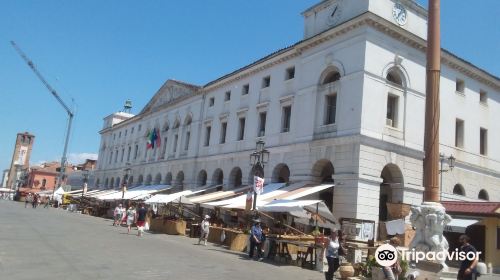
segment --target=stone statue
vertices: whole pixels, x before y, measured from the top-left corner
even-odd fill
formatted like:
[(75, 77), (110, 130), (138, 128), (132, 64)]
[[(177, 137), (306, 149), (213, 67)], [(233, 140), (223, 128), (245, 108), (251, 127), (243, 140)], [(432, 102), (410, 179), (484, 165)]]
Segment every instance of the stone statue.
[[(439, 252), (447, 252), (449, 248), (449, 245), (446, 239), (444, 238), (443, 233), (445, 226), (451, 221), (451, 217), (446, 213), (444, 208), (440, 203), (426, 202), (421, 205), (411, 207), (411, 212), (410, 221), (416, 232), (414, 237), (410, 245), (410, 249), (414, 249), (417, 251), (421, 251), (425, 253), (430, 252), (438, 253)], [(444, 266), (444, 260), (440, 263)]]

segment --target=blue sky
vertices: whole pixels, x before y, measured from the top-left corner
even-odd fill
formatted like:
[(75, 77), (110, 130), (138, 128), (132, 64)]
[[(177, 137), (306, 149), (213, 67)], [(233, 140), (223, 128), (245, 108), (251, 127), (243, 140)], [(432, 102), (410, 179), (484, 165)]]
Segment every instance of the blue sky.
[[(2, 132), (0, 139), (0, 169), (9, 168), (16, 132), (30, 131), (36, 135), (31, 163), (61, 159), (67, 115), (8, 43), (13, 39), (36, 64), (38, 68), (67, 103), (74, 103), (76, 114), (69, 150), (71, 160), (76, 161), (88, 154), (97, 153), (100, 139), (98, 131), (102, 128), (102, 118), (120, 109), (126, 99), (131, 98), (134, 104), (133, 112), (138, 112), (169, 77), (195, 84), (204, 84), (302, 38), (303, 22), (300, 13), (320, 0), (229, 0), (159, 1), (103, 0), (69, 1), (58, 0), (30, 1), (20, 0), (12, 1), (0, 0), (0, 94), (1, 98), (0, 121)], [(500, 30), (499, 26), (500, 4), (497, 0), (442, 0), (442, 46), (450, 51), (495, 75), (500, 76)], [(417, 0), (422, 5), (427, 7), (427, 1)]]

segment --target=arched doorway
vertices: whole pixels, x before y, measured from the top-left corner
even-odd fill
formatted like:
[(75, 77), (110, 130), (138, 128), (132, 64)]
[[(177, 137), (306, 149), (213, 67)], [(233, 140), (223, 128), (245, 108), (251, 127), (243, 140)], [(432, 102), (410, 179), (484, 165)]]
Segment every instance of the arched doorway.
[(141, 185), (143, 182), (143, 175), (141, 175), (143, 174), (139, 175), (138, 181), (138, 185)]
[(120, 180), (121, 182), (120, 177), (117, 177), (115, 181), (116, 182), (116, 186), (114, 187), (119, 188), (120, 188)]
[(238, 167), (234, 167), (230, 173), (229, 182), (229, 188), (236, 188), (242, 186), (242, 173), (241, 168)]
[(334, 181), (333, 174), (334, 176), (334, 167), (331, 161), (330, 161), (326, 159), (321, 159), (314, 164), (312, 171), (312, 176), (314, 181), (318, 183), (333, 183)]
[(105, 183), (104, 187), (107, 188), (108, 188), (109, 184), (109, 182), (108, 178), (105, 179)]
[(224, 178), (222, 169), (219, 168), (215, 170), (212, 177), (212, 184), (215, 185), (223, 185), (223, 178)]
[(258, 176), (262, 178), (264, 178), (264, 171), (262, 167), (260, 166), (253, 166), (249, 173), (248, 182), (249, 185), (253, 185), (254, 183), (254, 176)]
[(184, 175), (183, 171), (179, 171), (176, 177), (175, 188), (176, 190), (181, 191), (184, 189)]
[(388, 215), (387, 203), (403, 203), (403, 177), (402, 173), (400, 169), (397, 165), (393, 164), (387, 164), (383, 169), (381, 173), (381, 177), (383, 181), (380, 185), (379, 208), (379, 221), (386, 221), (390, 218)]
[(280, 163), (274, 168), (273, 173), (272, 179), (272, 183), (287, 183), (289, 182), (290, 172), (289, 168), (286, 164), (282, 163)]
[(101, 179), (97, 179), (95, 185), (95, 187), (99, 188), (100, 180)]
[(152, 175), (150, 174), (146, 176), (148, 177), (147, 178), (145, 184), (147, 185), (151, 185), (152, 181)]
[[(312, 172), (313, 181), (318, 184), (334, 184), (334, 177), (333, 179), (334, 172), (334, 167), (331, 161), (327, 159), (321, 159), (316, 162), (313, 167)], [(332, 211), (333, 209), (333, 205), (334, 187), (323, 190), (319, 194), (319, 199), (324, 201), (328, 208)]]
[(206, 186), (207, 182), (207, 172), (205, 170), (201, 170), (198, 175), (197, 180), (197, 186), (201, 187), (202, 186)]
[(109, 188), (113, 188), (114, 186), (114, 177), (112, 177), (110, 181), (110, 183)]
[(165, 181), (164, 181), (166, 185), (171, 185), (172, 183), (172, 173), (170, 172), (169, 171), (165, 177)]
[(155, 185), (159, 185), (161, 182), (161, 175), (162, 174), (158, 173), (157, 174), (155, 177), (154, 183)]
[(133, 186), (134, 180), (133, 176), (130, 176), (128, 179), (127, 187), (129, 187)]

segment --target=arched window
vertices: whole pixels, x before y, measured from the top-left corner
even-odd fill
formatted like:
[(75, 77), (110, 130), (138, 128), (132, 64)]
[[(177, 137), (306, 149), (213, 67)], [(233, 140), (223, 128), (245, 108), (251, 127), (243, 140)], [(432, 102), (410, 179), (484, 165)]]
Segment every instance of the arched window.
[(465, 196), (465, 191), (462, 185), (460, 184), (456, 184), (453, 189), (453, 194), (458, 195)]
[(323, 79), (321, 84), (324, 85), (335, 82), (339, 80), (341, 76), (339, 72), (335, 69), (334, 71), (333, 69), (327, 73), (326, 74)]
[(223, 183), (223, 173), (222, 169), (219, 168), (215, 170), (212, 177), (212, 185), (222, 185)]
[(272, 182), (275, 183), (287, 183), (289, 182), (290, 172), (289, 168), (286, 164), (282, 163), (280, 163), (274, 168), (272, 178)]
[(42, 181), (42, 188), (45, 188), (47, 180), (44, 178)]
[(184, 175), (183, 171), (179, 171), (176, 177), (176, 184), (175, 189), (179, 191), (182, 191), (184, 188)]
[(234, 167), (230, 173), (229, 178), (229, 187), (232, 188), (236, 188), (242, 186), (242, 173), (241, 168), (237, 167)]
[(489, 196), (487, 191), (483, 189), (481, 190), (480, 191), (478, 197), (480, 199), (489, 201), (487, 200), (489, 200)]
[(387, 73), (386, 80), (392, 83), (402, 87), (403, 85), (403, 81), (401, 75), (397, 69), (392, 69)]
[(152, 175), (150, 174), (148, 175), (147, 176), (145, 184), (147, 185), (150, 185), (152, 182)]
[(159, 173), (157, 173), (155, 178), (154, 183), (155, 185), (159, 185), (161, 182), (161, 174)]

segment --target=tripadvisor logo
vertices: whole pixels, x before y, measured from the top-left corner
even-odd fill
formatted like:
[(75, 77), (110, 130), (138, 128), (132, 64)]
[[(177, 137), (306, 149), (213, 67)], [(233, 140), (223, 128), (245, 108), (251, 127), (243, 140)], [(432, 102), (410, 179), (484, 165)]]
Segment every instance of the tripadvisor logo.
[[(402, 260), (413, 261), (417, 263), (420, 261), (437, 261), (442, 262), (447, 260), (456, 261), (462, 261), (467, 260), (472, 261), (479, 258), (479, 255), (483, 252), (467, 252), (459, 251), (458, 248), (453, 251), (449, 252), (448, 251), (434, 252), (426, 252), (416, 251), (415, 249), (409, 250), (401, 250), (401, 256)], [(397, 261), (398, 257), (398, 250), (393, 246), (389, 244), (385, 244), (378, 247), (375, 253), (375, 258), (378, 264), (385, 267), (391, 266)]]

